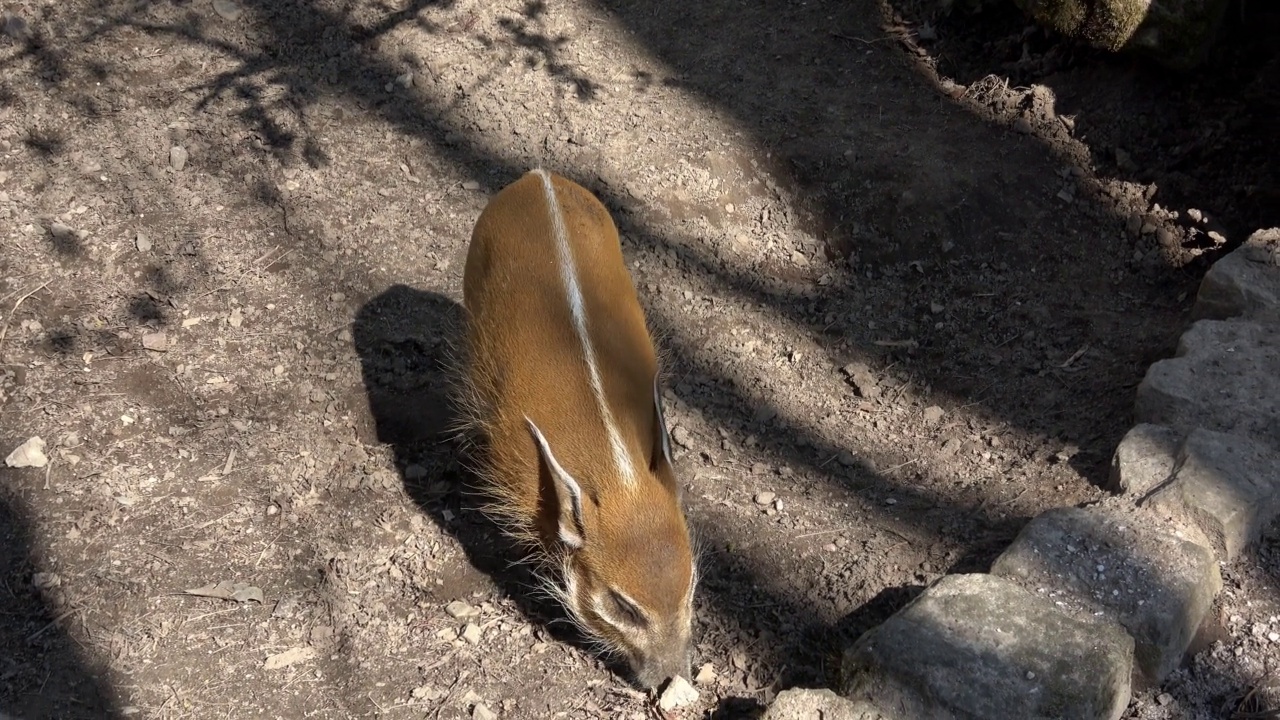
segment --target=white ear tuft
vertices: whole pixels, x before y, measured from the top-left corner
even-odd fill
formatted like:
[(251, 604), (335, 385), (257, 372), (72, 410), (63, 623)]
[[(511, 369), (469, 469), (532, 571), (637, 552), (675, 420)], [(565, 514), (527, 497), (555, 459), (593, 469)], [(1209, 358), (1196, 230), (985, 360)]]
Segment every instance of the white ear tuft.
[(541, 461), (548, 470), (555, 487), (553, 488), (558, 502), (558, 535), (561, 541), (572, 549), (582, 548), (583, 542), (582, 534), (583, 528), (582, 493), (579, 484), (559, 463), (554, 456), (547, 441), (537, 426), (526, 415), (525, 420), (537, 447)]
[(662, 458), (668, 465), (672, 465), (669, 436), (666, 425), (659, 381), (659, 373), (655, 372), (652, 385), (655, 414), (655, 423), (654, 432), (656, 436), (655, 451), (654, 456), (651, 460), (651, 468), (656, 468), (658, 460), (656, 450), (660, 449)]

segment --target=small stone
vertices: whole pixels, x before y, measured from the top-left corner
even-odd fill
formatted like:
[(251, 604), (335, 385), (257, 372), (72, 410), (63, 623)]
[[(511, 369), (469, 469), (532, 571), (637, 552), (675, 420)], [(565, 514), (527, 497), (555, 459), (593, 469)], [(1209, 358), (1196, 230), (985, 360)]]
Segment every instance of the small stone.
[(754, 412), (753, 420), (757, 423), (762, 424), (766, 424), (773, 420), (777, 415), (777, 410), (773, 406), (763, 405)]
[(55, 573), (41, 572), (35, 572), (32, 577), (32, 583), (34, 587), (43, 590), (49, 590), (57, 587), (61, 585), (61, 577)]
[(857, 458), (849, 451), (845, 450), (840, 452), (837, 457), (837, 462), (842, 466), (848, 467), (857, 464)]
[(150, 251), (153, 246), (152, 242), (145, 234), (138, 232), (135, 239), (135, 245), (138, 250), (145, 253)]
[(25, 39), (28, 35), (29, 29), (25, 20), (20, 16), (14, 13), (6, 12), (3, 16), (3, 32), (10, 37), (19, 40)]
[(694, 679), (694, 682), (699, 685), (708, 685), (714, 683), (717, 677), (714, 667), (712, 663), (707, 663), (702, 665)]
[(851, 700), (840, 696), (828, 689), (808, 689), (795, 688), (779, 693), (759, 720), (881, 720), (888, 717), (871, 704), (860, 700)]
[(945, 309), (945, 305), (940, 303), (934, 302), (930, 304), (930, 310), (932, 314), (938, 314), (942, 313)]
[(167, 345), (167, 334), (164, 330), (149, 333), (145, 333), (142, 337), (142, 344), (145, 349), (160, 352), (166, 352), (168, 348)]
[(774, 501), (776, 497), (775, 492), (765, 491), (755, 495), (754, 500), (756, 504), (762, 505), (768, 505)]
[(229, 315), (227, 320), (229, 325), (236, 328), (242, 327), (243, 319), (243, 314), (241, 308), (237, 307), (238, 308), (233, 308)]
[(480, 189), (480, 184), (476, 181), (472, 180), (468, 180), (461, 183), (461, 187), (465, 190), (471, 191), (475, 191)]
[(1141, 215), (1135, 213), (1128, 216), (1126, 223), (1126, 230), (1131, 236), (1136, 237), (1140, 235), (1143, 219)]
[(430, 701), (439, 699), (445, 695), (445, 691), (430, 685), (423, 685), (413, 689), (410, 694), (413, 699), (420, 700), (426, 700)]
[(877, 379), (866, 364), (861, 362), (851, 362), (840, 369), (857, 392), (859, 396), (870, 399), (879, 395), (879, 388)]
[(174, 145), (170, 148), (169, 157), (169, 163), (171, 168), (175, 171), (181, 171), (185, 166), (189, 157), (188, 152), (184, 147)]
[(33, 436), (13, 450), (5, 459), (5, 463), (8, 467), (15, 468), (33, 467), (38, 468), (44, 467), (48, 463), (48, 459), (45, 453), (46, 445), (45, 441), (38, 436)]
[(1014, 129), (1021, 134), (1029, 134), (1033, 131), (1033, 127), (1030, 121), (1024, 117), (1019, 117), (1014, 123)]
[(678, 708), (695, 703), (699, 697), (700, 693), (681, 676), (675, 675), (671, 680), (659, 698), (659, 705), (665, 712), (670, 712)]
[(74, 229), (63, 223), (55, 221), (49, 225), (49, 232), (55, 237), (60, 239), (72, 237), (75, 235)]
[(216, 13), (225, 20), (234, 22), (242, 15), (243, 9), (236, 3), (231, 0), (213, 0), (213, 7)]
[(1157, 702), (1162, 706), (1166, 706), (1173, 702), (1173, 696), (1166, 692), (1164, 693), (1160, 693), (1157, 697)]
[(480, 616), (480, 610), (469, 604), (464, 601), (458, 600), (449, 602), (445, 607), (445, 612), (455, 619), (468, 619)]
[(691, 443), (691, 436), (688, 430), (682, 426), (678, 425), (672, 430), (672, 439), (679, 445), (686, 448), (690, 447)]
[(1180, 439), (1178, 433), (1171, 429), (1160, 425), (1140, 423), (1131, 429), (1122, 439), (1113, 456), (1107, 489), (1114, 492), (1141, 496), (1167, 479), (1175, 467)]
[(495, 712), (491, 710), (483, 703), (477, 703), (472, 710), (472, 718), (475, 720), (497, 720), (498, 716)]
[(461, 636), (465, 641), (473, 645), (478, 644), (482, 638), (483, 632), (479, 626), (473, 623), (468, 623), (463, 630)]
[(943, 409), (938, 406), (934, 405), (925, 408), (923, 412), (923, 418), (926, 423), (931, 425), (936, 424), (941, 420), (945, 413)]

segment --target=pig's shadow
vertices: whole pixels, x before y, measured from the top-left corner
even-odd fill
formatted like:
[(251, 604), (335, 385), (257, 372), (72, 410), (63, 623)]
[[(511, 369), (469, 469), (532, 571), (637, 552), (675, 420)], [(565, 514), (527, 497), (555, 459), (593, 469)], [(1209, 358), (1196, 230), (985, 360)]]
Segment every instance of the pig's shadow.
[[(409, 496), (441, 529), (459, 541), (471, 565), (490, 579), (498, 591), (511, 598), (530, 623), (547, 631), (553, 639), (570, 644), (595, 658), (590, 643), (567, 618), (565, 611), (541, 589), (531, 567), (520, 561), (523, 552), (479, 509), (484, 499), (464, 457), (469, 447), (455, 433), (458, 414), (453, 398), (456, 348), (460, 348), (466, 318), (462, 306), (446, 296), (397, 284), (366, 302), (356, 314), (352, 330), (355, 348), (360, 358), (363, 382), (378, 441), (393, 447), (396, 466)], [(617, 664), (602, 658), (613, 671), (626, 675)], [(449, 591), (443, 589), (440, 604), (464, 597), (443, 597)]]

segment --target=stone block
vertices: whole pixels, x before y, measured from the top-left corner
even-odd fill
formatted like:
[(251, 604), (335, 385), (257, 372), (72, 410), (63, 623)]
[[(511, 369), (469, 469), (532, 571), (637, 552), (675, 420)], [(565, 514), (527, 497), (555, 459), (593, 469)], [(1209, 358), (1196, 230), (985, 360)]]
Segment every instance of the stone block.
[(1086, 509), (1058, 507), (1034, 518), (992, 566), (992, 574), (1010, 579), (1054, 603), (1058, 609), (1079, 618), (1103, 616), (1116, 621), (1135, 639), (1135, 661), (1146, 682), (1157, 686), (1177, 667), (1223, 585), (1215, 556), (1210, 549), (1160, 529), (1158, 519), (1139, 509), (1117, 504)]
[(840, 696), (828, 689), (791, 689), (779, 693), (760, 720), (899, 720), (891, 716), (883, 714), (868, 703), (856, 703)]
[(1256, 232), (1240, 247), (1215, 262), (1201, 281), (1192, 316), (1197, 319), (1223, 319), (1239, 316), (1255, 319), (1266, 317), (1280, 318), (1280, 227)]
[(1141, 496), (1168, 479), (1173, 472), (1182, 437), (1175, 430), (1161, 425), (1139, 424), (1131, 429), (1121, 441), (1113, 457), (1110, 474), (1106, 488), (1113, 492), (1134, 496)]
[(1016, 4), (1035, 20), (1046, 27), (1096, 48), (1113, 52), (1124, 51), (1142, 55), (1168, 68), (1180, 71), (1190, 70), (1203, 62), (1215, 37), (1227, 6), (1226, 0), (1163, 0), (1157, 4), (1149, 0), (1015, 0)]
[(995, 720), (1090, 720), (1119, 718), (1130, 699), (1134, 641), (1119, 625), (1103, 618), (1076, 619), (1056, 610), (1052, 602), (1024, 590), (1009, 580), (982, 573), (944, 576), (883, 624), (867, 632), (844, 654), (839, 691), (848, 698), (892, 710), (904, 718)]
[(1202, 320), (1193, 324), (1182, 336), (1176, 357), (1153, 363), (1138, 388), (1134, 414), (1139, 422), (1166, 425), (1184, 435), (1199, 427), (1214, 431), (1251, 436), (1280, 449), (1280, 326), (1269, 326), (1247, 320)]
[(1244, 550), (1258, 540), (1264, 528), (1280, 514), (1280, 453), (1258, 441), (1242, 436), (1197, 429), (1185, 441), (1171, 482), (1152, 495), (1149, 503), (1156, 508), (1186, 515), (1207, 535), (1221, 558), (1229, 562), (1236, 560)]

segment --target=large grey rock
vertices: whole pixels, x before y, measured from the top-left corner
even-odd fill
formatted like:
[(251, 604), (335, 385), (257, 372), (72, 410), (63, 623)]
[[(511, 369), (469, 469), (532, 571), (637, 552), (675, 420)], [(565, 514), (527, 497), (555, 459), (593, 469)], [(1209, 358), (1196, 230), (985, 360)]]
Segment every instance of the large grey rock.
[(1252, 319), (1269, 318), (1280, 318), (1280, 227), (1256, 232), (1240, 247), (1215, 262), (1201, 281), (1192, 315), (1197, 319), (1224, 319), (1236, 316), (1244, 316)]
[(911, 719), (1036, 720), (1118, 719), (1129, 701), (1134, 641), (1119, 625), (1101, 618), (1077, 619), (1059, 612), (1049, 600), (1035, 596), (1006, 579), (984, 574), (946, 575), (884, 623), (864, 634), (845, 654), (841, 670), (841, 693), (855, 701), (866, 701)]
[(1248, 320), (1224, 320), (1202, 320), (1195, 323), (1181, 336), (1176, 357), (1153, 363), (1138, 388), (1134, 414), (1139, 422), (1167, 425), (1185, 436), (1198, 426), (1210, 430), (1251, 436), (1280, 449), (1280, 325), (1266, 325)]
[(1113, 457), (1110, 474), (1106, 488), (1113, 492), (1140, 497), (1166, 480), (1172, 475), (1182, 437), (1178, 432), (1165, 426), (1142, 423), (1132, 428), (1122, 439)]
[(1262, 531), (1280, 512), (1280, 453), (1261, 443), (1242, 436), (1197, 429), (1188, 436), (1182, 448), (1171, 482), (1152, 495), (1150, 502), (1153, 507), (1186, 515), (1206, 534), (1223, 560), (1233, 561), (1260, 537)]
[(1228, 0), (1015, 0), (1016, 4), (1039, 23), (1066, 36), (1078, 39), (1096, 48), (1114, 52), (1129, 51), (1146, 56), (1167, 67), (1180, 70), (1193, 68), (1202, 62), (1222, 20)]
[(779, 693), (760, 720), (898, 720), (888, 715), (885, 715), (867, 703), (856, 703), (840, 696), (828, 689), (791, 689)]
[(1210, 549), (1159, 529), (1152, 514), (1119, 503), (1087, 509), (1061, 508), (1048, 511), (1034, 518), (992, 566), (992, 574), (1013, 580), (1027, 589), (1053, 601), (1058, 608), (1077, 617), (1105, 616), (1120, 623), (1135, 640), (1135, 660), (1146, 681), (1158, 685), (1177, 667), (1223, 585), (1216, 560)]

